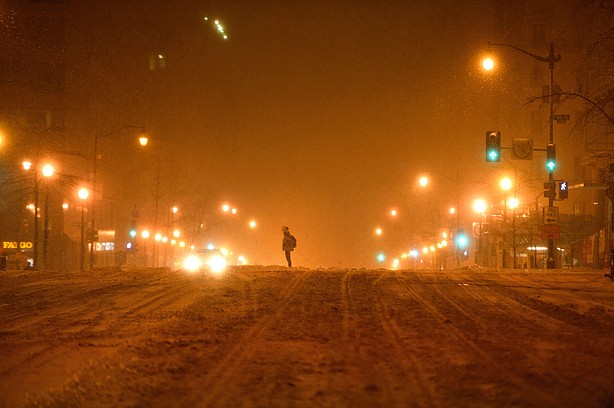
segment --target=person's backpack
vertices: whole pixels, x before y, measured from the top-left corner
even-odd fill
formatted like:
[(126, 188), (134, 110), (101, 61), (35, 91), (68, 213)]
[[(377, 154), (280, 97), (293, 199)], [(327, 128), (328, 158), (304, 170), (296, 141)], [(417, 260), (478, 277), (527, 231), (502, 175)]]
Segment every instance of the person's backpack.
[(296, 238), (292, 235), (290, 235), (290, 240), (291, 246), (293, 249), (296, 248), (297, 244)]

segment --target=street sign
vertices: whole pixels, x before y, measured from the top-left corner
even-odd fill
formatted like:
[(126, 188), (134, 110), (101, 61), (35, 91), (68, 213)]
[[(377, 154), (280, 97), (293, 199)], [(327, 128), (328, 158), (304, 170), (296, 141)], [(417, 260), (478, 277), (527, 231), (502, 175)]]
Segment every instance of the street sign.
[(558, 207), (544, 207), (543, 210), (543, 216), (544, 224), (547, 225), (557, 225), (558, 223)]
[(553, 119), (559, 123), (566, 123), (569, 119), (570, 121), (570, 116), (569, 114), (565, 114), (563, 115), (553, 115)]
[(514, 138), (512, 141), (512, 159), (523, 160), (532, 160), (533, 156), (533, 139), (521, 138)]
[(560, 239), (560, 225), (551, 225), (546, 224), (542, 225), (542, 239), (554, 239), (556, 240)]

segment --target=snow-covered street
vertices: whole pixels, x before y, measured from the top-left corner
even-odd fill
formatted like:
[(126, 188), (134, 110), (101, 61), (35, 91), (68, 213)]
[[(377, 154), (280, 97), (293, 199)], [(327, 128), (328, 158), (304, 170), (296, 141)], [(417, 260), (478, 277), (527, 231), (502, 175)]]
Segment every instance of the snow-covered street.
[(251, 407), (361, 407), (512, 406), (593, 407), (614, 405), (614, 283), (597, 270), (502, 271), (466, 270), (436, 272), (353, 269), (317, 270), (249, 266), (234, 267), (220, 275), (153, 269), (132, 271), (98, 270), (93, 273), (4, 272), (0, 274), (0, 401), (1, 407), (46, 406)]

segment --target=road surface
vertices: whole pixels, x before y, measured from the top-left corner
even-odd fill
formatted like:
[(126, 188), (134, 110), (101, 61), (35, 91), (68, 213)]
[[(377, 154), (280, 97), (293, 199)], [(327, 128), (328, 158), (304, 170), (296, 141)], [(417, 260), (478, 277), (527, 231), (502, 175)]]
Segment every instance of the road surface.
[(514, 271), (461, 270), (432, 272), (353, 269), (315, 270), (249, 266), (233, 268), (220, 275), (156, 269), (126, 271), (98, 270), (93, 273), (0, 272), (0, 407), (38, 406), (142, 407), (448, 407), (452, 406), (595, 407), (614, 405), (614, 283), (596, 270)]

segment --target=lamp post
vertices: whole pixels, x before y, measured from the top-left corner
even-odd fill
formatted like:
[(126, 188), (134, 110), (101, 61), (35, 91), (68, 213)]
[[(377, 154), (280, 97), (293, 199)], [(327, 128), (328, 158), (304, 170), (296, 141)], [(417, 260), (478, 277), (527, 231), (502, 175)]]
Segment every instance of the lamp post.
[(141, 146), (146, 146), (148, 142), (148, 137), (145, 135), (143, 126), (126, 125), (128, 126), (123, 126), (111, 132), (102, 135), (96, 134), (94, 138), (94, 148), (93, 167), (92, 190), (91, 220), (92, 242), (90, 249), (89, 270), (92, 271), (95, 263), (95, 253), (94, 236), (96, 229), (96, 213), (95, 208), (97, 185), (97, 171), (98, 149), (99, 139), (106, 138), (116, 134), (125, 129), (140, 129), (141, 133), (138, 140)]
[(147, 267), (148, 265), (148, 261), (147, 246), (147, 242), (150, 236), (150, 234), (149, 230), (146, 229), (142, 231), (141, 235), (143, 239), (144, 255), (144, 266)]
[(80, 269), (82, 273), (85, 269), (85, 202), (89, 196), (89, 190), (86, 188), (79, 189), (77, 194), (79, 199), (81, 200), (81, 232), (80, 255)]
[[(171, 219), (170, 222), (170, 235), (176, 238), (179, 237), (179, 231), (175, 229), (175, 221), (176, 221), (175, 217), (178, 212), (179, 212), (179, 208), (177, 206), (173, 206), (171, 209), (170, 214)], [(174, 246), (172, 245), (167, 245), (167, 251), (170, 251), (170, 268), (172, 269), (174, 266)], [(176, 235), (175, 233), (176, 230)]]
[(483, 262), (483, 244), (482, 240), (483, 234), (483, 217), (486, 210), (487, 206), (486, 202), (482, 199), (476, 199), (473, 204), (473, 208), (475, 212), (480, 214), (479, 227), (478, 253), (480, 254), (480, 262), (477, 262), (477, 258), (476, 261), (477, 263), (482, 264)]
[[(454, 236), (455, 240), (460, 233), (460, 197), (459, 184), (460, 180), (459, 171), (457, 170), (455, 178), (443, 173), (437, 172), (436, 173), (448, 181), (454, 183), (455, 189), (455, 206), (449, 209), (450, 215), (454, 216), (455, 220), (455, 229)], [(428, 176), (421, 176), (418, 181), (421, 188), (426, 188), (430, 184), (430, 180)], [(456, 259), (457, 267), (460, 267), (460, 262), (459, 249), (457, 244), (455, 257)]]
[(516, 221), (515, 223), (516, 215), (516, 208), (518, 207), (519, 203), (518, 199), (515, 197), (510, 200), (509, 206), (512, 208), (513, 217), (512, 222), (512, 235), (513, 257), (513, 267), (515, 270), (517, 266), (517, 262), (516, 235)]
[[(43, 270), (47, 268), (48, 243), (49, 237), (49, 187), (47, 184), (45, 187), (45, 202), (44, 213), (43, 236), (43, 255), (42, 262)], [(45, 178), (50, 178), (54, 175), (55, 170), (51, 164), (45, 164), (42, 169), (42, 173)]]
[(504, 246), (502, 260), (502, 268), (506, 268), (506, 262), (507, 250), (505, 249), (505, 245), (506, 241), (505, 237), (507, 222), (508, 193), (512, 187), (513, 183), (509, 177), (504, 177), (500, 182), (500, 188), (504, 191), (503, 220), (504, 229), (503, 230), (503, 242)]
[[(39, 224), (38, 226), (39, 208), (39, 184), (44, 179), (39, 179), (38, 174), (38, 168), (29, 161), (24, 161), (22, 164), (24, 170), (28, 171), (33, 169), (34, 173), (34, 211), (33, 209), (34, 217), (34, 231), (33, 254), (33, 261), (32, 268), (34, 269), (38, 268)], [(45, 178), (49, 178), (53, 176), (55, 170), (51, 164), (45, 164), (42, 168), (41, 174)], [(45, 229), (47, 229), (47, 211), (45, 211)], [(46, 256), (46, 242), (45, 245), (45, 253), (44, 259)], [(45, 231), (45, 240), (47, 235)]]
[[(499, 46), (511, 48), (524, 54), (527, 55), (540, 62), (548, 63), (550, 72), (549, 111), (549, 144), (554, 145), (554, 100), (553, 96), (554, 88), (554, 70), (555, 64), (561, 60), (561, 56), (554, 53), (554, 46), (551, 42), (548, 56), (541, 56), (524, 50), (511, 44), (501, 43), (489, 43), (490, 46)], [(556, 265), (554, 255), (554, 240), (551, 238), (548, 239), (548, 251), (547, 268), (550, 269), (555, 268)], [(554, 170), (549, 170), (549, 181), (553, 183), (554, 177)], [(553, 207), (554, 198), (550, 196), (548, 202), (549, 207)]]

